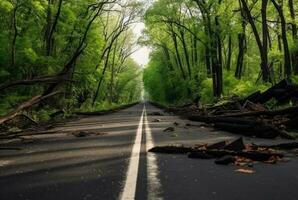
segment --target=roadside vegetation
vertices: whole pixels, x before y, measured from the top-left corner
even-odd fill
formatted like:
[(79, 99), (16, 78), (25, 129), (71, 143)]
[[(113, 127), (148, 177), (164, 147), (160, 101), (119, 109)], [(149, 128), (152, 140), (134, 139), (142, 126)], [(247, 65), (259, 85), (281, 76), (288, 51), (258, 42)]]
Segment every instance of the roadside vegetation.
[(210, 103), (215, 102), (224, 97), (245, 97), (258, 90), (263, 91), (286, 78), (296, 81), (298, 72), (298, 50), (297, 17), (298, 4), (297, 0), (239, 0), (235, 1), (225, 0), (156, 0), (145, 14), (146, 34), (143, 38), (142, 43), (151, 46), (153, 50), (150, 62), (144, 73), (144, 82), (146, 90), (152, 101), (158, 102), (167, 105), (176, 105), (194, 102)]
[(141, 4), (135, 1), (103, 0), (98, 1), (88, 0), (67, 1), (63, 0), (0, 0), (0, 116), (0, 123), (7, 121), (20, 114), (24, 114), (34, 120), (39, 121), (46, 121), (50, 119), (52, 114), (63, 111), (66, 115), (75, 111), (94, 111), (110, 109), (121, 105), (139, 101), (142, 88), (142, 69), (130, 56), (136, 49), (137, 40), (132, 31), (132, 25), (138, 21), (142, 11)]

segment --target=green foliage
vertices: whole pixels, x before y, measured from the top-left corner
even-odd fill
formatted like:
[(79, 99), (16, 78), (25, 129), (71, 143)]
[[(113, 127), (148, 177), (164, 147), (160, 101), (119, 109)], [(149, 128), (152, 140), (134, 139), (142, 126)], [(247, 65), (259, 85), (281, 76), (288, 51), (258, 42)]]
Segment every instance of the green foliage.
[(200, 88), (201, 88), (199, 94), (200, 92), (201, 100), (204, 103), (208, 103), (212, 102), (213, 97), (212, 84), (212, 79), (210, 78), (208, 78), (203, 81), (202, 82)]
[[(213, 0), (199, 1), (195, 1), (181, 0), (177, 1), (165, 0), (157, 0), (152, 3), (145, 15), (146, 35), (142, 37), (142, 44), (151, 46), (153, 50), (151, 56), (151, 60), (144, 72), (144, 85), (150, 99), (154, 101), (166, 104), (180, 104), (183, 102), (197, 101), (199, 96), (201, 102), (206, 103), (214, 102), (218, 97), (214, 98), (217, 85), (222, 84), (223, 88), (222, 95), (229, 97), (235, 96), (244, 97), (258, 90), (263, 91), (272, 85), (271, 84), (263, 83), (261, 75), (261, 57), (253, 30), (251, 25), (241, 12), (240, 1), (232, 1), (228, 0), (218, 1)], [(272, 84), (279, 81), (285, 77), (284, 72), (284, 58), (283, 43), (280, 23), (268, 22), (267, 20), (270, 41), (269, 41), (267, 53), (268, 57), (268, 65), (271, 69), (270, 73)], [(257, 31), (262, 41), (262, 34), (261, 1), (256, 1), (248, 0), (247, 3), (255, 22)], [(243, 55), (243, 65), (241, 73), (241, 79), (236, 78), (235, 72), (237, 68), (237, 62), (240, 57), (239, 38), (239, 34), (245, 34), (245, 47)], [(297, 38), (292, 31), (293, 27), (288, 26), (288, 30), (287, 39), (289, 43), (290, 50), (293, 55), (297, 54), (298, 45)], [(267, 11), (267, 19), (276, 19), (280, 22), (280, 18), (272, 2), (268, 1)], [(285, 20), (289, 23), (297, 24), (297, 19), (292, 19), (289, 13), (289, 5), (284, 5)], [(212, 71), (208, 74), (208, 59), (212, 69), (220, 67), (223, 72), (221, 76), (216, 70), (212, 75)], [(227, 68), (229, 49), (231, 47), (231, 56), (229, 69)], [(211, 50), (216, 48), (215, 55), (211, 55)], [(218, 83), (214, 80), (220, 80), (222, 75), (222, 83)], [(214, 47), (214, 43), (221, 43), (218, 46)], [(298, 81), (297, 77), (293, 77), (293, 80)], [(297, 7), (293, 6), (296, 13)], [(298, 68), (298, 66), (293, 66), (293, 69)], [(221, 61), (215, 62), (221, 57)]]
[[(41, 107), (35, 106), (31, 114), (36, 121), (47, 121), (52, 112), (63, 109), (70, 113), (74, 110), (100, 110), (112, 108), (140, 100), (142, 88), (142, 68), (130, 58), (130, 54), (134, 51), (137, 41), (131, 29), (131, 24), (135, 23), (138, 13), (142, 10), (139, 3), (135, 1), (123, 2), (122, 8), (112, 0), (104, 1), (87, 0), (69, 1), (62, 1), (61, 13), (58, 17), (59, 1), (29, 0), (20, 0), (16, 1), (0, 0), (0, 84), (18, 80), (23, 80), (46, 76), (55, 76), (65, 69), (65, 65), (70, 62), (78, 50), (82, 51), (72, 64), (71, 69), (67, 72), (66, 81), (61, 81), (56, 89), (63, 91), (64, 95), (43, 102)], [(0, 115), (5, 115), (18, 105), (34, 96), (42, 94), (53, 83), (42, 83), (29, 85), (18, 85), (0, 92)], [(102, 80), (94, 106), (92, 104), (101, 78)], [(52, 34), (51, 40), (46, 39)], [(54, 23), (58, 15), (57, 24)], [(99, 6), (102, 2), (103, 7)], [(98, 15), (94, 14), (98, 11)]]

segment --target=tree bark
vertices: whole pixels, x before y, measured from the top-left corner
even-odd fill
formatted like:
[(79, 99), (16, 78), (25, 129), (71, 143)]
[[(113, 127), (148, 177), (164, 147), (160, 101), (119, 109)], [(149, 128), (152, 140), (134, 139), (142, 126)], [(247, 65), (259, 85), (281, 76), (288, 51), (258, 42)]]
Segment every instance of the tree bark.
[(17, 11), (19, 7), (19, 5), (18, 6), (17, 4), (13, 10), (12, 22), (13, 26), (13, 37), (11, 45), (11, 67), (13, 68), (15, 66), (16, 58), (16, 43), (18, 35), (17, 22)]
[(228, 40), (228, 52), (226, 66), (226, 68), (229, 72), (231, 69), (231, 64), (232, 50), (232, 37), (233, 36), (229, 35)]
[(267, 16), (266, 16), (268, 0), (262, 0), (262, 7), (261, 11), (262, 17), (262, 27), (263, 43), (262, 41), (256, 26), (254, 19), (248, 6), (246, 2), (246, 0), (241, 0), (242, 5), (248, 21), (252, 28), (253, 33), (255, 37), (259, 49), (261, 60), (261, 62), (260, 67), (261, 65), (262, 78), (264, 82), (268, 82), (271, 81), (270, 78), (269, 66), (268, 61), (268, 41), (267, 34), (268, 36), (267, 27)]
[(46, 76), (36, 77), (32, 79), (18, 80), (1, 84), (0, 85), (0, 91), (2, 91), (6, 89), (20, 85), (25, 85), (42, 84), (48, 84), (55, 83), (59, 82), (68, 81), (64, 75), (56, 75), (52, 76)]
[(187, 66), (189, 79), (193, 78), (192, 77), (192, 72), (190, 64), (190, 58), (187, 47), (185, 39), (185, 34), (182, 29), (181, 31), (180, 29), (180, 33), (182, 45), (185, 57), (185, 59)]
[(292, 31), (292, 36), (295, 46), (295, 47), (292, 53), (291, 52), (291, 57), (293, 69), (294, 74), (297, 75), (298, 73), (298, 30), (297, 26), (295, 22), (296, 18), (295, 11), (294, 7), (293, 0), (289, 0), (288, 3), (291, 17), (292, 21), (291, 25)]
[(187, 80), (186, 75), (184, 71), (181, 58), (180, 53), (178, 47), (178, 43), (177, 39), (176, 34), (173, 29), (172, 25), (171, 28), (171, 30), (170, 30), (172, 34), (172, 39), (173, 41), (176, 54), (176, 56), (178, 63), (179, 68), (180, 68), (183, 79), (186, 80), (186, 78)]
[[(88, 33), (92, 25), (95, 20), (99, 15), (103, 8), (105, 4), (103, 1), (102, 3), (98, 3), (98, 7), (96, 12), (93, 16), (88, 23), (86, 27), (83, 35), (75, 51), (70, 59), (64, 66), (64, 67), (58, 75), (65, 75), (69, 73), (74, 66), (74, 64), (83, 52), (87, 46), (85, 43), (86, 42)], [(60, 83), (55, 83), (51, 85), (44, 91), (43, 95), (46, 95), (54, 91), (55, 89), (59, 84)]]
[(238, 36), (238, 45), (239, 51), (238, 53), (237, 62), (235, 76), (237, 79), (241, 79), (243, 70), (244, 55), (245, 49), (245, 37), (246, 39), (245, 33), (239, 33)]
[(275, 7), (278, 12), (280, 18), (282, 34), (283, 45), (284, 55), (284, 69), (285, 77), (287, 78), (291, 76), (291, 68), (292, 70), (291, 63), (291, 59), (288, 42), (287, 37), (286, 21), (284, 15), (282, 5), (279, 5), (275, 0), (271, 0)]
[(62, 6), (62, 4), (63, 0), (59, 0), (58, 7), (58, 8), (53, 24), (52, 22), (51, 5), (51, 0), (49, 0), (47, 22), (47, 24), (48, 22), (45, 36), (46, 34), (46, 55), (49, 56), (51, 55), (53, 50), (54, 44), (54, 42), (53, 35), (59, 20), (61, 12)]
[(57, 91), (52, 93), (51, 93), (47, 95), (38, 95), (25, 102), (21, 104), (16, 108), (5, 116), (0, 118), (0, 124), (2, 124), (7, 121), (12, 119), (18, 115), (18, 114), (24, 110), (29, 108), (45, 99), (49, 98), (61, 93), (62, 92)]

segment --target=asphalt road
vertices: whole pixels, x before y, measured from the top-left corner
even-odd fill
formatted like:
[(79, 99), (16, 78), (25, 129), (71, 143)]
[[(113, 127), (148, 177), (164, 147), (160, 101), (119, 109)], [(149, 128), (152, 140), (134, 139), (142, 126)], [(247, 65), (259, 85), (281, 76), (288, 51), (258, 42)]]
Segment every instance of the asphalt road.
[[(293, 155), (290, 161), (273, 165), (261, 163), (255, 164), (253, 168), (257, 173), (251, 174), (244, 174), (234, 171), (238, 168), (232, 165), (226, 166), (219, 166), (214, 164), (214, 160), (197, 160), (189, 159), (184, 155), (165, 155), (146, 153), (153, 146), (176, 144), (193, 145), (195, 144), (216, 142), (222, 140), (228, 140), (239, 137), (235, 135), (210, 129), (200, 125), (163, 112), (151, 105), (140, 104), (109, 115), (101, 116), (85, 117), (55, 128), (56, 134), (46, 134), (28, 138), (22, 142), (18, 140), (0, 142), (1, 147), (20, 147), (22, 150), (0, 150), (0, 200), (80, 200), (139, 199), (200, 200), (298, 200), (298, 159)], [(78, 130), (91, 131), (98, 134), (85, 137), (75, 137), (71, 133)], [(264, 143), (275, 143), (281, 141), (245, 138), (245, 142)], [(175, 131), (166, 133), (162, 131), (169, 127), (175, 127)], [(161, 112), (164, 116), (150, 115), (154, 112)], [(196, 126), (184, 126), (189, 123)], [(172, 124), (178, 122), (178, 127)]]

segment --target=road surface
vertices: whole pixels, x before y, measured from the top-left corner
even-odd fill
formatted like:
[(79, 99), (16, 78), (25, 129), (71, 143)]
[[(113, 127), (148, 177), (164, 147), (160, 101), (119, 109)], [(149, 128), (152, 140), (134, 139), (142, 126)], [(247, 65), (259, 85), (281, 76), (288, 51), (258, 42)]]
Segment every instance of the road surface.
[[(149, 104), (139, 104), (130, 108), (111, 114), (103, 116), (84, 117), (53, 129), (58, 133), (36, 136), (33, 141), (27, 140), (22, 142), (18, 140), (5, 144), (2, 140), (1, 147), (20, 147), (22, 150), (0, 150), (0, 200), (79, 200), (142, 199), (189, 200), (195, 199), (202, 200), (298, 200), (298, 161), (294, 156), (289, 162), (272, 165), (260, 163), (254, 166), (255, 174), (242, 174), (234, 171), (238, 168), (232, 165), (226, 166), (219, 166), (214, 164), (214, 160), (197, 160), (189, 159), (184, 155), (164, 155), (147, 153), (147, 150), (154, 146), (174, 144), (192, 145), (202, 143), (209, 143), (224, 140), (228, 140), (239, 137), (228, 133), (216, 131), (202, 126), (198, 123), (191, 122), (163, 112), (159, 109)], [(93, 132), (99, 134), (86, 137), (76, 137), (69, 133), (79, 130)], [(265, 143), (273, 143), (278, 141), (245, 138), (246, 142)], [(163, 133), (164, 128), (174, 127), (173, 122), (179, 123), (174, 132)], [(161, 112), (164, 116), (149, 115), (154, 112)], [(198, 126), (184, 126), (187, 124)]]

